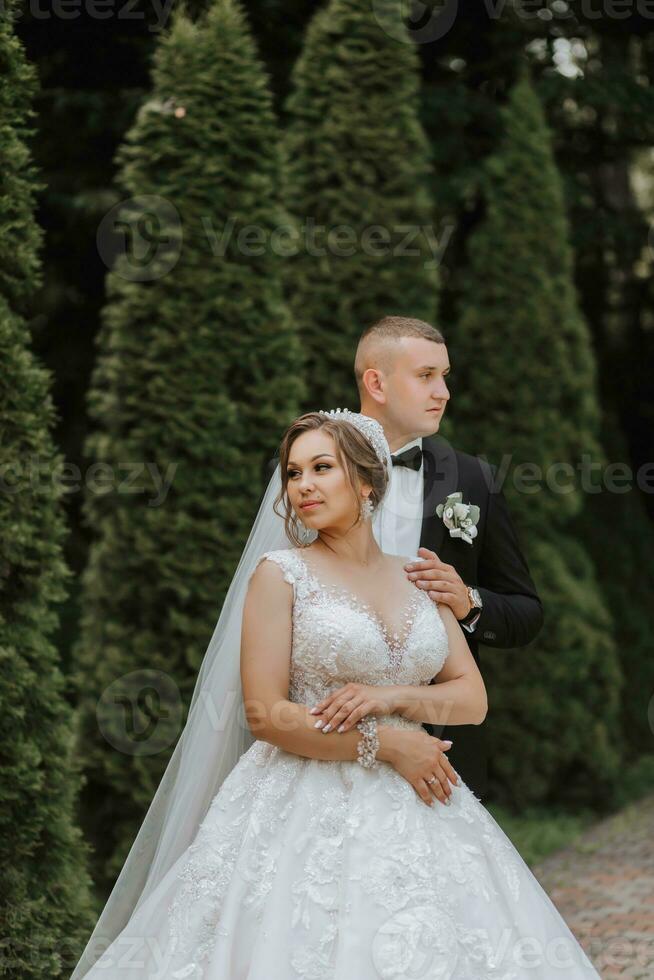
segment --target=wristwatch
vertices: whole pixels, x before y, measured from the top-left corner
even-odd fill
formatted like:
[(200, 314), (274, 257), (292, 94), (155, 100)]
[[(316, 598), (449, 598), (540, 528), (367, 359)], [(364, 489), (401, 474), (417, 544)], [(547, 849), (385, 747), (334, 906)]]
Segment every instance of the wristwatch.
[(468, 632), (472, 632), (481, 614), (483, 607), (483, 603), (478, 589), (470, 586), (466, 586), (468, 597), (472, 607), (469, 613), (463, 619), (459, 621), (460, 625), (465, 628)]

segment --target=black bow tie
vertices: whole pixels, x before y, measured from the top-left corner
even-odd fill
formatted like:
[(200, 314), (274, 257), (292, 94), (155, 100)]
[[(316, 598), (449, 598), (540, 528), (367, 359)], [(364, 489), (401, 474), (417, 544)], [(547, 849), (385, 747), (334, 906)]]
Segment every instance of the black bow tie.
[(418, 445), (410, 447), (397, 455), (391, 456), (393, 466), (403, 466), (418, 471), (422, 465), (423, 449)]

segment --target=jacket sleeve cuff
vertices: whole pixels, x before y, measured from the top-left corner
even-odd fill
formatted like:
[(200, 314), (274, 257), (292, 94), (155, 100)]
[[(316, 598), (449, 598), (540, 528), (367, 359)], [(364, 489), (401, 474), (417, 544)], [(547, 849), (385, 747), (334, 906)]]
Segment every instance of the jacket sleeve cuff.
[(481, 615), (482, 610), (479, 610), (473, 619), (468, 623), (460, 622), (460, 626), (468, 632), (470, 633), (474, 632), (478, 621)]

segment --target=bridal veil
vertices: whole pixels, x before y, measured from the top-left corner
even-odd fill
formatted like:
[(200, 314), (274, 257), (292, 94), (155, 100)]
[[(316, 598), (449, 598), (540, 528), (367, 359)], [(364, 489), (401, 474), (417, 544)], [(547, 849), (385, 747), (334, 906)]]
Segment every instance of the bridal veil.
[(81, 980), (125, 927), (133, 914), (150, 895), (192, 842), (215, 794), (240, 757), (254, 741), (245, 717), (240, 676), (240, 646), (242, 611), (249, 579), (259, 557), (266, 551), (290, 547), (283, 520), (272, 508), (281, 486), (280, 468), (278, 464), (269, 483), (227, 594), (197, 677), (186, 723), (136, 838), (94, 930), (70, 979)]

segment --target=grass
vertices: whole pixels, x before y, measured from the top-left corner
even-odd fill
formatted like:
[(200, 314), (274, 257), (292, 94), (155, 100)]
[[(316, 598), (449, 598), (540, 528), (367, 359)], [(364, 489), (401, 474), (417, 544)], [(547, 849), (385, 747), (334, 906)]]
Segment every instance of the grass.
[(654, 753), (640, 756), (632, 765), (624, 768), (616, 785), (611, 811), (601, 815), (587, 808), (573, 813), (568, 809), (558, 809), (554, 806), (544, 807), (534, 806), (526, 809), (518, 815), (497, 804), (486, 804), (487, 809), (510, 839), (528, 865), (532, 866), (553, 852), (570, 845), (589, 827), (598, 821), (624, 808), (654, 791)]
[(531, 867), (551, 853), (572, 843), (587, 828), (597, 820), (597, 816), (593, 811), (585, 810), (575, 815), (550, 808), (531, 807), (519, 815), (512, 814), (506, 809), (496, 804), (488, 804), (487, 808), (493, 817), (511, 840), (527, 864)]

